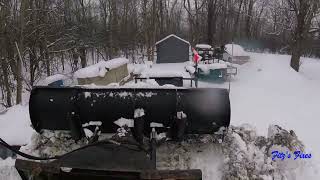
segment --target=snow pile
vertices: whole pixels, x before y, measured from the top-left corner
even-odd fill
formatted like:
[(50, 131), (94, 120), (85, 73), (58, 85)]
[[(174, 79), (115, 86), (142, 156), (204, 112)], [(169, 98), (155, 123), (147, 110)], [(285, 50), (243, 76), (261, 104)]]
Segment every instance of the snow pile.
[[(183, 89), (183, 87), (177, 87), (173, 85), (168, 84), (161, 86), (153, 79), (148, 79), (144, 80), (141, 80), (143, 81), (137, 80), (137, 83), (136, 83), (133, 81), (129, 82), (122, 86), (120, 87), (129, 88), (155, 88), (160, 89), (158, 88), (169, 89), (179, 89), (179, 88)], [(145, 95), (149, 96), (152, 94), (147, 94)]]
[(178, 112), (177, 113), (177, 119), (181, 119), (179, 120), (187, 118), (187, 115), (182, 111)]
[(86, 139), (89, 139), (95, 135), (96, 134), (100, 134), (101, 132), (100, 133), (99, 129), (102, 124), (102, 122), (100, 121), (91, 121), (88, 123), (82, 124), (83, 129), (86, 137), (88, 138)]
[(32, 134), (34, 131), (31, 126), (31, 123), (29, 115), (29, 106), (17, 105), (8, 109), (8, 111), (4, 114), (0, 116), (0, 138), (1, 138), (9, 144), (12, 145), (24, 145), (30, 142), (30, 138)]
[(20, 176), (19, 176), (18, 172), (14, 166), (15, 162), (15, 160), (10, 158), (8, 158), (4, 160), (0, 160), (0, 180), (21, 180)]
[(77, 78), (88, 78), (100, 76), (100, 77), (104, 77), (106, 72), (107, 72), (112, 69), (116, 68), (129, 63), (129, 60), (125, 58), (117, 58), (106, 61), (101, 61), (96, 64), (81, 69), (75, 72), (74, 75)]
[(165, 170), (170, 169), (170, 170), (183, 169), (201, 169), (202, 173), (202, 178), (205, 180), (211, 180), (213, 179), (220, 180), (222, 176), (223, 160), (223, 156), (220, 144), (214, 143), (210, 136), (198, 136), (192, 140), (187, 140), (180, 143), (176, 143), (168, 141), (160, 145), (157, 150), (157, 168)]
[[(137, 82), (136, 84), (134, 80), (129, 82), (125, 84), (120, 86), (118, 83), (112, 83), (105, 86), (99, 86), (94, 84), (84, 85), (80, 85), (76, 86), (79, 87), (87, 89), (100, 89), (109, 88), (107, 89), (116, 88), (116, 89), (123, 88), (132, 88), (147, 89), (151, 89), (155, 88), (160, 89), (158, 88), (169, 89), (184, 89), (184, 87), (177, 87), (173, 85), (169, 84), (166, 84), (161, 86), (153, 79), (147, 79), (143, 80), (137, 80)], [(137, 94), (140, 96), (145, 96), (150, 97), (153, 95), (149, 93), (148, 93), (146, 94)], [(126, 94), (121, 94), (124, 95)]]
[(49, 76), (42, 80), (37, 83), (37, 85), (44, 86), (46, 86), (54, 82), (61, 80), (65, 80), (69, 78), (68, 76), (61, 74), (54, 74), (56, 75)]
[(134, 120), (131, 119), (121, 118), (116, 121), (113, 122), (120, 127), (126, 127), (124, 126), (129, 127), (134, 127)]
[(227, 44), (226, 46), (225, 44), (226, 52), (229, 54), (235, 56), (249, 56), (247, 52), (239, 45), (235, 44)]
[(138, 118), (144, 116), (145, 114), (144, 109), (140, 108), (139, 109), (135, 109), (134, 114), (134, 118)]
[(207, 44), (198, 44), (194, 47), (204, 49), (208, 49), (212, 48), (212, 46)]
[(95, 126), (101, 126), (102, 124), (102, 122), (100, 121), (91, 121), (88, 123), (82, 124), (82, 127)]
[(152, 61), (144, 61), (144, 63), (142, 64), (130, 64), (128, 65), (128, 69), (131, 69), (131, 71), (129, 71), (134, 73), (132, 74), (141, 74), (144, 70), (152, 67), (153, 63)]
[(140, 92), (136, 94), (137, 96), (142, 97), (151, 97), (155, 95), (157, 95), (157, 93), (149, 92), (143, 92), (145, 93)]
[[(317, 171), (309, 159), (299, 159), (295, 160), (288, 158), (283, 160), (279, 159), (272, 160), (273, 156), (272, 151), (292, 152), (298, 150), (305, 151), (304, 146), (299, 140), (293, 131), (288, 131), (274, 125), (269, 127), (269, 137), (258, 136), (255, 128), (248, 125), (244, 125), (238, 127), (232, 126), (228, 129), (223, 143), (219, 143), (218, 135), (188, 135), (182, 142), (164, 141), (166, 137), (160, 134), (162, 141), (158, 147), (157, 152), (157, 169), (201, 169), (202, 171), (204, 180), (221, 179), (223, 180), (232, 179), (246, 180), (251, 179), (260, 179), (289, 180), (294, 179), (298, 180), (307, 179), (316, 179)], [(30, 144), (22, 148), (23, 152), (37, 156), (46, 157), (64, 154), (87, 144), (87, 139), (80, 140), (76, 143), (67, 132), (59, 132), (45, 131), (42, 135), (38, 134), (34, 134)], [(118, 120), (120, 128), (116, 134), (112, 136), (112, 140), (120, 141), (132, 136), (129, 127), (133, 127), (133, 121), (122, 118)], [(13, 163), (7, 167), (0, 165), (0, 172), (5, 168), (13, 167)], [(8, 170), (9, 175), (14, 174), (14, 170)]]
[(312, 163), (312, 159), (296, 159), (287, 157), (282, 160), (274, 157), (274, 151), (276, 151), (294, 155), (294, 152), (298, 150), (304, 152), (304, 146), (294, 133), (293, 131), (288, 132), (280, 127), (273, 125), (269, 127), (269, 135), (267, 138), (263, 136), (257, 136), (255, 129), (248, 125), (237, 127), (231, 126), (228, 131), (223, 144), (223, 154), (225, 155), (225, 159), (223, 171), (224, 171), (222, 179), (272, 179), (276, 180), (289, 179), (287, 180), (296, 179), (301, 179), (301, 177), (308, 177), (308, 179), (316, 179), (317, 173), (316, 169), (313, 169)]
[(299, 140), (293, 131), (287, 131), (278, 126), (273, 125), (268, 128), (270, 133), (268, 137), (262, 136), (258, 136), (255, 128), (247, 125), (237, 127), (233, 126), (229, 127), (223, 143), (219, 144), (215, 135), (194, 135), (185, 140), (180, 143), (170, 142), (166, 142), (160, 145), (157, 151), (157, 163), (159, 169), (201, 169), (202, 171), (204, 180), (220, 179), (225, 180), (233, 179), (242, 180), (256, 179), (271, 180), (289, 180), (294, 179), (298, 180), (309, 179), (318, 179), (319, 173), (313, 164), (311, 159), (294, 159), (287, 158), (283, 160), (279, 159), (272, 160), (273, 156), (272, 151), (277, 151), (289, 152), (294, 155), (294, 151), (299, 150), (304, 151), (304, 146)]
[(186, 71), (192, 74), (196, 73), (195, 72), (195, 67), (191, 66), (193, 65), (188, 65), (186, 66), (185, 67)]
[(163, 127), (165, 126), (161, 123), (151, 122), (150, 125), (150, 127), (156, 127), (161, 128), (159, 127)]
[(51, 157), (59, 155), (62, 155), (66, 153), (79, 148), (83, 146), (87, 143), (85, 138), (76, 142), (72, 139), (71, 134), (70, 132), (64, 131), (56, 131), (44, 130), (42, 134), (34, 133), (32, 136), (32, 141), (28, 145), (24, 146), (21, 147), (20, 151), (34, 156), (45, 157)]
[(186, 71), (185, 67), (189, 65), (189, 62), (185, 63), (171, 63), (155, 64), (150, 68), (148, 68), (144, 69), (141, 73), (141, 77), (180, 77), (189, 78), (191, 77), (189, 73)]

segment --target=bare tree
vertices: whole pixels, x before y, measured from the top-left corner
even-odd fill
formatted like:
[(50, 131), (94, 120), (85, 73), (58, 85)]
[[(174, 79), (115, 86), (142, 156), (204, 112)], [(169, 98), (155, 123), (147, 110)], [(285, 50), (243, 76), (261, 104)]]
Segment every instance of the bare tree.
[(287, 0), (290, 8), (290, 11), (293, 11), (295, 16), (295, 21), (294, 28), (292, 32), (293, 40), (292, 38), (291, 47), (292, 55), (290, 65), (294, 70), (298, 72), (300, 67), (300, 58), (303, 54), (305, 41), (308, 37), (309, 32), (312, 20), (319, 11), (320, 5), (320, 1), (318, 0)]

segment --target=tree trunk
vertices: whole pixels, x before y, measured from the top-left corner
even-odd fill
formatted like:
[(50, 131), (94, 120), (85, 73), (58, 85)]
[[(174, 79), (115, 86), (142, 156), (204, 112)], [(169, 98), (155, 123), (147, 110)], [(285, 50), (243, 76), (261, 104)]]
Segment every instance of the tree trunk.
[(290, 65), (295, 71), (299, 72), (300, 64), (300, 58), (302, 54), (301, 45), (301, 40), (297, 39), (293, 44), (291, 48), (292, 48), (292, 55), (290, 63)]
[(64, 53), (62, 51), (61, 56), (61, 60), (62, 68), (63, 72), (65, 69), (65, 65), (64, 61), (65, 63), (64, 57)]
[(79, 50), (80, 55), (81, 67), (84, 68), (87, 66), (86, 55), (86, 49), (83, 47), (82, 46)]
[(51, 75), (50, 68), (50, 57), (47, 49), (46, 48), (45, 52), (44, 56), (45, 55), (46, 69), (47, 76), (50, 76)]
[(8, 65), (6, 61), (7, 60), (3, 58), (1, 61), (1, 66), (3, 73), (3, 79), (6, 92), (6, 102), (8, 107), (11, 107), (12, 106), (11, 99), (11, 91), (9, 81), (8, 75), (9, 77), (8, 69)]
[(251, 38), (251, 18), (253, 9), (254, 1), (255, 0), (249, 0), (248, 11), (246, 18), (246, 24), (245, 28), (246, 38), (249, 39)]
[(79, 54), (77, 48), (74, 48), (72, 52), (72, 62), (73, 60), (72, 65), (72, 71), (74, 71), (78, 70), (78, 64)]
[(29, 66), (30, 78), (30, 84), (32, 87), (35, 80), (36, 63), (37, 60), (35, 59), (37, 58), (36, 55), (36, 51), (34, 47), (33, 46), (29, 52), (30, 61), (29, 64), (30, 62)]
[(16, 99), (16, 104), (20, 104), (22, 101), (22, 87), (23, 89), (22, 82), (22, 66), (21, 68), (22, 62), (22, 57), (20, 51), (21, 53), (20, 49), (22, 49), (22, 42), (20, 39), (21, 46), (20, 44), (20, 48), (19, 48), (17, 43), (16, 42), (16, 46), (18, 53), (17, 63), (16, 70), (17, 84), (17, 88), (16, 92), (17, 90), (16, 94), (17, 92)]
[(208, 2), (208, 6), (207, 21), (207, 42), (209, 45), (213, 45), (213, 34), (212, 29), (213, 13), (213, 0), (209, 0)]
[(243, 3), (243, 0), (240, 0), (238, 10), (236, 11), (239, 11), (235, 13), (237, 13), (235, 22), (234, 23), (233, 32), (234, 30), (232, 37), (233, 40), (235, 36), (235, 35), (238, 31), (239, 20), (242, 7)]
[(15, 44), (17, 50), (18, 54), (18, 56), (16, 66), (16, 77), (17, 85), (16, 94), (17, 92), (16, 99), (16, 104), (20, 104), (22, 101), (22, 91), (23, 87), (22, 80), (22, 58), (23, 47), (24, 37), (25, 21), (26, 12), (25, 12), (28, 7), (27, 3), (29, 3), (26, 1), (21, 1), (20, 10), (20, 30), (19, 47), (16, 41)]
[(151, 59), (149, 60), (154, 61), (154, 45), (156, 37), (156, 32), (157, 28), (156, 26), (157, 22), (156, 24), (157, 19), (156, 14), (157, 13), (156, 0), (153, 0), (152, 3), (152, 25), (151, 32), (150, 36), (151, 34), (150, 41), (151, 39), (150, 44), (150, 49), (151, 53), (150, 51)]

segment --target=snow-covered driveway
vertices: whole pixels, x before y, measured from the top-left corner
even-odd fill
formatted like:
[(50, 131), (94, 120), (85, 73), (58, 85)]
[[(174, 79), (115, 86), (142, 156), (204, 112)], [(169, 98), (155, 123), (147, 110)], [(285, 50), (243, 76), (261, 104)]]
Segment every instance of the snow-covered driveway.
[[(255, 127), (260, 135), (267, 135), (268, 126), (271, 124), (277, 124), (285, 128), (294, 130), (298, 137), (303, 141), (306, 146), (308, 153), (312, 153), (313, 159), (320, 163), (320, 139), (318, 134), (320, 126), (320, 60), (306, 58), (302, 58), (302, 63), (301, 72), (298, 73), (289, 67), (290, 60), (290, 56), (286, 55), (263, 54), (257, 53), (250, 53), (251, 59), (248, 63), (238, 67), (238, 75), (231, 81), (231, 91), (230, 95), (232, 112), (231, 125), (238, 125), (247, 123)], [(199, 83), (203, 86), (217, 86), (206, 83)], [(228, 88), (227, 82), (223, 85)]]

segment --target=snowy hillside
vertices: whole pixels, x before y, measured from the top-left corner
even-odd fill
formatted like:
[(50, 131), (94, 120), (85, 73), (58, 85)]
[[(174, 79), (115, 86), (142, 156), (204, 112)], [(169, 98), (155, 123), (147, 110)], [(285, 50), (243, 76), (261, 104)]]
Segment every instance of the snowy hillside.
[[(232, 78), (231, 83), (231, 91), (230, 95), (231, 103), (231, 125), (228, 144), (223, 147), (225, 153), (236, 155), (236, 151), (249, 163), (254, 163), (255, 161), (264, 162), (254, 173), (261, 174), (260, 178), (269, 179), (278, 174), (274, 172), (272, 176), (264, 171), (274, 170), (274, 167), (286, 167), (289, 165), (305, 165), (301, 168), (292, 169), (302, 171), (292, 174), (291, 170), (279, 171), (278, 173), (285, 172), (290, 174), (284, 176), (290, 179), (320, 179), (320, 141), (317, 134), (320, 123), (320, 60), (307, 58), (303, 58), (302, 63), (301, 72), (297, 73), (289, 67), (290, 56), (286, 55), (281, 55), (249, 53), (251, 60), (238, 68), (238, 75)], [(288, 134), (289, 130), (293, 130), (292, 135), (290, 131), (290, 137), (297, 137), (305, 146), (304, 152), (313, 154), (310, 159), (299, 159), (296, 161), (286, 161), (281, 165), (275, 165), (267, 159), (263, 160), (262, 152), (254, 142), (263, 137), (268, 137), (268, 128), (273, 124), (278, 125), (287, 130), (284, 134)], [(19, 120), (28, 122), (28, 117), (25, 117), (28, 112), (28, 106), (15, 106), (5, 114), (0, 116), (0, 123), (6, 125), (0, 127), (0, 137), (9, 142), (27, 143), (31, 138), (32, 131), (27, 122), (23, 127), (15, 125)], [(189, 165), (174, 164), (172, 161), (174, 167), (189, 167), (196, 168), (197, 166), (204, 170), (204, 175), (205, 179), (219, 179), (230, 174), (226, 173), (225, 175), (220, 174), (222, 170), (222, 163), (228, 164), (230, 168), (235, 166), (230, 159), (225, 159), (224, 162), (214, 153), (208, 151), (204, 151), (207, 160), (203, 163), (201, 163), (200, 155), (193, 156), (193, 159), (187, 158)], [(201, 82), (199, 87), (215, 87), (218, 85)], [(242, 161), (237, 166), (240, 170), (246, 169), (246, 173), (250, 168), (240, 166), (247, 164)], [(219, 86), (227, 88), (229, 83), (225, 83)], [(214, 151), (215, 147), (204, 145), (204, 147), (208, 147)], [(250, 124), (250, 130), (242, 124)], [(197, 152), (187, 152), (183, 149), (183, 153), (190, 154)], [(8, 160), (10, 166), (13, 160)], [(301, 147), (296, 145), (291, 147)], [(182, 159), (187, 157), (180, 156)], [(0, 163), (1, 166), (6, 163)], [(249, 132), (248, 137), (245, 135)]]

